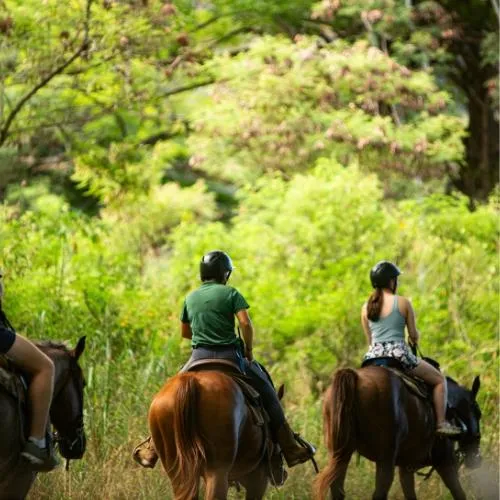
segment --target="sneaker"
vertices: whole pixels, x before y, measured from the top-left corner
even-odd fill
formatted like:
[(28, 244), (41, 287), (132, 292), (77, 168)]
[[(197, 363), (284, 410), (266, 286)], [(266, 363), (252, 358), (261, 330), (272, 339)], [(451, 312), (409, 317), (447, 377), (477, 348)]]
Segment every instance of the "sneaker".
[(60, 463), (56, 456), (54, 454), (52, 447), (48, 448), (41, 448), (31, 441), (28, 441), (20, 455), (30, 462), (31, 468), (38, 472), (48, 472), (56, 468)]
[(449, 422), (445, 421), (438, 425), (438, 426), (435, 433), (448, 436), (455, 436), (461, 434), (461, 429), (455, 426)]

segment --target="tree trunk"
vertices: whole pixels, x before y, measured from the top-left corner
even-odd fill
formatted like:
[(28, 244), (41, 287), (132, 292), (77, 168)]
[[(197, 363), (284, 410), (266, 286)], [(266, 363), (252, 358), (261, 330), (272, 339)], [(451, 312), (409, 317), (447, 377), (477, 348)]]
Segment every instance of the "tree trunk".
[(482, 38), (479, 34), (475, 37), (471, 37), (474, 41), (463, 42), (453, 47), (455, 56), (460, 59), (462, 68), (459, 76), (455, 81), (466, 95), (469, 121), (467, 129), (468, 136), (464, 139), (465, 150), (465, 160), (453, 182), (455, 187), (471, 198), (471, 206), (474, 207), (474, 200), (485, 201), (499, 181), (499, 123), (495, 116), (495, 109), (488, 91), (487, 84), (490, 79), (495, 77), (497, 69), (490, 65), (483, 65), (480, 48)]
[(486, 89), (482, 86), (483, 82), (478, 82), (482, 85), (476, 85), (473, 94), (469, 98), (468, 106), (469, 122), (467, 130), (468, 134), (464, 141), (466, 149), (465, 163), (460, 169), (458, 178), (455, 182), (455, 186), (473, 200), (486, 200), (493, 189), (499, 181), (499, 124), (495, 118), (493, 109)]

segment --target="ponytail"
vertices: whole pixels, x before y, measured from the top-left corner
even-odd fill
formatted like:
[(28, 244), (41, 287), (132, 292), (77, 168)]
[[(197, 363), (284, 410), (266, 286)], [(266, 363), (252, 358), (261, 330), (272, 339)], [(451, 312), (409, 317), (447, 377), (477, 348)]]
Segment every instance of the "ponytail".
[(382, 288), (376, 288), (374, 292), (370, 296), (368, 300), (367, 307), (367, 316), (369, 320), (374, 321), (378, 321), (381, 313), (383, 302), (383, 295)]

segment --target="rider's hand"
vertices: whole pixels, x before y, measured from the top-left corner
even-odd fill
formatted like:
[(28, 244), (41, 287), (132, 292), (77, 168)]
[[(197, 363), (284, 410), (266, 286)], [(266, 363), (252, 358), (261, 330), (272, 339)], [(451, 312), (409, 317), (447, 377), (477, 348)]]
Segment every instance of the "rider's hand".
[(252, 349), (245, 348), (245, 356), (249, 362), (252, 362), (253, 360), (253, 354)]

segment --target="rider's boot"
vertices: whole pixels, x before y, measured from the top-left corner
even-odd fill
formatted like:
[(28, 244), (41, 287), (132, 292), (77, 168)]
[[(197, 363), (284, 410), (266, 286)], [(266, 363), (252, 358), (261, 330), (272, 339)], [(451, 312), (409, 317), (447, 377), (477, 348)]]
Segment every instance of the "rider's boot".
[(316, 450), (313, 446), (298, 435), (293, 432), (287, 421), (278, 429), (277, 435), (277, 439), (282, 451), (288, 466), (291, 467), (306, 462), (312, 458)]
[(31, 438), (26, 443), (21, 453), (22, 456), (29, 462), (32, 469), (38, 472), (48, 472), (56, 468), (60, 463), (55, 454), (54, 449), (50, 442), (46, 441), (45, 446), (41, 446)]
[(153, 444), (151, 436), (142, 442), (134, 449), (133, 454), (133, 458), (137, 463), (143, 467), (148, 468), (154, 468), (159, 458)]

